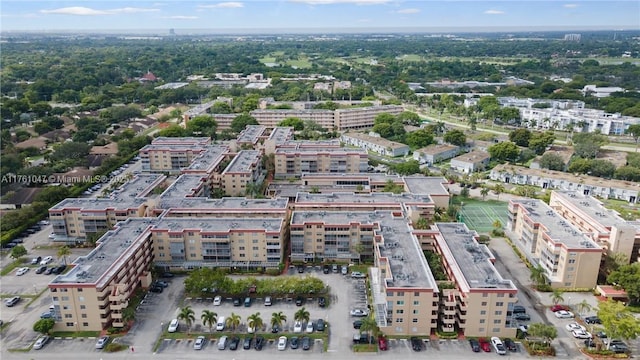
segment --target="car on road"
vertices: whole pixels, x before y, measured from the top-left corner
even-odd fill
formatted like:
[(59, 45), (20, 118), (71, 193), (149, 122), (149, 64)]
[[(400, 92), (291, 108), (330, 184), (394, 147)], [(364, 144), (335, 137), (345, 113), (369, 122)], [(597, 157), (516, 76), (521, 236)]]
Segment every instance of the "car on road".
[(302, 341), (302, 349), (306, 351), (310, 349), (311, 344), (311, 340), (310, 338), (305, 336), (304, 338), (303, 336), (301, 343)]
[(296, 321), (294, 324), (294, 332), (297, 333), (301, 333), (302, 331), (302, 322), (300, 321)]
[(588, 332), (584, 330), (574, 330), (573, 329), (572, 334), (574, 338), (583, 339), (591, 339), (592, 337), (592, 335)]
[(480, 352), (480, 346), (479, 342), (475, 339), (470, 339), (469, 342), (471, 349), (474, 352)]
[(585, 322), (588, 324), (601, 324), (601, 320), (596, 316), (587, 316), (589, 317), (585, 317)]
[(47, 266), (41, 266), (37, 268), (35, 272), (37, 274), (41, 274), (43, 273), (47, 270)]
[(307, 333), (313, 333), (314, 331), (314, 323), (311, 321), (310, 320), (307, 324), (305, 331)]
[(50, 339), (50, 337), (45, 335), (43, 335), (39, 337), (38, 338), (35, 342), (32, 348), (36, 350), (40, 350), (41, 349), (47, 344)]
[(252, 337), (245, 337), (243, 341), (243, 349), (247, 350), (251, 349), (252, 341)]
[(282, 336), (278, 338), (277, 348), (279, 351), (283, 351), (286, 350), (287, 346), (287, 342), (288, 340), (286, 336)]
[(365, 317), (369, 315), (369, 313), (367, 310), (361, 309), (354, 309), (350, 311), (350, 315), (356, 317)]
[(290, 339), (290, 348), (294, 350), (299, 348), (299, 338), (295, 336)]
[(562, 310), (567, 311), (571, 310), (566, 306), (557, 304), (552, 306), (551, 305), (550, 310), (553, 312), (561, 311)]
[(21, 276), (25, 274), (29, 271), (29, 268), (27, 267), (20, 267), (16, 272), (16, 276)]
[(41, 260), (40, 265), (46, 265), (52, 262), (53, 261), (53, 257), (51, 256), (46, 256)]
[(381, 351), (387, 351), (388, 349), (388, 343), (387, 339), (382, 336), (381, 335), (378, 339), (378, 346)]
[(179, 326), (179, 322), (178, 319), (173, 319), (170, 323), (167, 331), (170, 333), (176, 332), (177, 331)]
[(421, 339), (416, 337), (411, 337), (410, 339), (412, 350), (419, 352), (423, 349), (423, 343)]
[(518, 313), (513, 315), (515, 320), (524, 321), (529, 321), (531, 320), (530, 315), (529, 315), (526, 313)]
[(216, 306), (220, 306), (222, 302), (222, 298), (219, 294), (217, 297), (216, 295), (213, 301), (213, 305)]
[(323, 332), (325, 329), (325, 321), (322, 319), (318, 319), (316, 322), (316, 330), (320, 332)]
[(203, 348), (205, 341), (205, 337), (203, 336), (198, 336), (195, 341), (193, 346), (194, 348), (194, 350), (200, 350)]
[(568, 330), (566, 331), (571, 331), (578, 330), (585, 331), (586, 329), (585, 327), (575, 322), (573, 322), (568, 324), (564, 327)]
[(239, 337), (235, 336), (231, 338), (229, 345), (229, 349), (232, 350), (237, 350), (240, 341)]
[(18, 303), (21, 299), (19, 296), (15, 296), (5, 300), (5, 305), (8, 307), (12, 307)]
[(106, 345), (108, 342), (110, 338), (107, 336), (103, 336), (99, 338), (96, 343), (95, 346), (96, 349), (103, 349)]
[(503, 340), (503, 342), (504, 346), (511, 352), (517, 352), (518, 350), (517, 346), (514, 341), (509, 338), (507, 338)]
[(561, 310), (554, 313), (557, 318), (574, 318), (574, 314), (572, 312), (564, 310)]
[(491, 342), (497, 354), (502, 355), (506, 355), (506, 349), (500, 338), (496, 337), (492, 337), (491, 340)]
[(352, 272), (351, 275), (352, 278), (356, 278), (358, 279), (365, 278), (366, 276), (366, 275), (360, 272)]
[(481, 338), (478, 340), (481, 348), (484, 352), (491, 352), (491, 346), (489, 342), (485, 339), (483, 338)]

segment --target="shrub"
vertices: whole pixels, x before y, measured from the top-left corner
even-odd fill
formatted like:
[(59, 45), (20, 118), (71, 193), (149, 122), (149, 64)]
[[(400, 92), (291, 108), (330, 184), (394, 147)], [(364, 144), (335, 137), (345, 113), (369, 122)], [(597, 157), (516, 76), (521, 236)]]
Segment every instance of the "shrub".
[(127, 345), (111, 342), (105, 346), (105, 347), (104, 351), (110, 353), (117, 352), (121, 351), (126, 350), (130, 347)]

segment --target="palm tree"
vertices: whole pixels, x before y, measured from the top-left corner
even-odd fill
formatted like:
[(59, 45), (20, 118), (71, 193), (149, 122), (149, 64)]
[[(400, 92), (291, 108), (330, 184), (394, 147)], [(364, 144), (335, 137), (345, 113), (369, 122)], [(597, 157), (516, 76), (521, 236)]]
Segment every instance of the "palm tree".
[(359, 330), (360, 333), (365, 332), (368, 334), (369, 342), (371, 342), (371, 336), (373, 331), (375, 337), (375, 332), (377, 332), (378, 326), (375, 320), (372, 316), (368, 316), (362, 320), (362, 322), (361, 326)]
[(587, 301), (588, 300), (583, 300), (583, 301), (577, 304), (576, 307), (581, 316), (585, 315), (583, 314), (589, 311), (593, 308)]
[(561, 302), (564, 302), (563, 291), (559, 289), (554, 289), (551, 295), (551, 299), (555, 306)]
[(505, 187), (501, 184), (497, 184), (493, 187), (493, 191), (497, 196), (498, 201), (501, 193), (505, 192)]
[(237, 314), (233, 313), (231, 313), (231, 314), (225, 321), (225, 326), (230, 327), (231, 327), (234, 332), (239, 325), (241, 321), (241, 316)]
[(201, 318), (203, 325), (208, 326), (209, 328), (209, 332), (212, 332), (212, 329), (213, 325), (217, 323), (217, 313), (207, 310), (203, 310), (202, 313)]
[(303, 323), (306, 322), (308, 322), (310, 318), (310, 313), (305, 309), (307, 308), (303, 307), (301, 309), (297, 311), (294, 315), (294, 319)]
[(493, 225), (494, 229), (496, 230), (500, 230), (502, 228), (502, 224), (500, 220), (495, 220), (492, 225)]
[(277, 326), (279, 328), (283, 325), (281, 324), (287, 320), (287, 316), (282, 313), (284, 312), (274, 312), (273, 314), (272, 312), (271, 325), (272, 327), (276, 327)]
[(482, 194), (483, 201), (484, 201), (490, 190), (485, 186), (483, 186), (480, 191), (481, 196)]
[(66, 264), (66, 256), (70, 255), (71, 253), (71, 251), (69, 247), (65, 245), (58, 249), (57, 254), (58, 257), (63, 259), (63, 262), (65, 266)]
[(179, 314), (177, 318), (181, 320), (184, 320), (187, 326), (187, 333), (189, 333), (192, 324), (195, 320), (195, 313), (193, 309), (189, 306), (184, 306), (186, 307), (181, 308)]
[(530, 279), (538, 286), (546, 284), (546, 277), (545, 270), (539, 263), (537, 266), (530, 269), (531, 270)]
[(254, 328), (254, 337), (258, 330), (262, 328), (264, 324), (262, 319), (260, 316), (260, 312), (258, 312), (251, 315), (247, 317), (247, 323), (248, 327), (253, 328)]

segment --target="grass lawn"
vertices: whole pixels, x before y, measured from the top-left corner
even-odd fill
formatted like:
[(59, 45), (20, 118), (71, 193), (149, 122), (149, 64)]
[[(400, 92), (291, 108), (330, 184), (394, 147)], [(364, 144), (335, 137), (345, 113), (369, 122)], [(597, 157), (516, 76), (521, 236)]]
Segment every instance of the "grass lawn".
[(334, 58), (330, 58), (324, 59), (324, 61), (329, 62), (338, 63), (342, 64), (349, 65), (349, 61), (345, 60), (347, 59), (336, 57), (332, 57)]
[(309, 60), (308, 58), (300, 58), (302, 59), (292, 60), (288, 60), (286, 63), (288, 66), (300, 68), (311, 68), (312, 64)]
[(605, 207), (617, 211), (620, 215), (620, 216), (626, 220), (631, 221), (638, 219), (640, 219), (640, 207), (636, 204), (631, 204), (623, 200), (607, 199), (599, 199), (604, 203)]
[(274, 63), (276, 62), (276, 58), (274, 57), (264, 57), (258, 60), (261, 62), (264, 63)]
[(421, 55), (415, 54), (405, 54), (398, 57), (396, 58), (399, 60), (415, 62), (423, 61), (423, 57)]

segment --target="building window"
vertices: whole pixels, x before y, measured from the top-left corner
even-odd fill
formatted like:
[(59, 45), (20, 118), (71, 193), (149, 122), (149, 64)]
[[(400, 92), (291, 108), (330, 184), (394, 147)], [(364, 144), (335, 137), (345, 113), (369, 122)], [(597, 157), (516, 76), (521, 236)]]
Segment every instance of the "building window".
[(413, 304), (415, 306), (417, 306), (421, 303), (418, 301), (414, 301)]
[(73, 327), (74, 325), (74, 323), (72, 322), (68, 322), (66, 323), (65, 323), (67, 327)]
[(85, 308), (86, 310), (86, 306), (84, 305), (80, 305), (80, 309), (84, 310)]
[(65, 314), (65, 318), (72, 318), (72, 314)]
[(419, 312), (419, 310), (415, 309), (413, 310), (413, 314), (417, 315)]
[(497, 297), (504, 297), (504, 293), (499, 293), (498, 292)]
[(69, 301), (69, 297), (67, 296), (62, 296), (61, 299), (63, 301)]
[(82, 315), (81, 313), (81, 318), (87, 318), (87, 314), (83, 313)]
[(88, 327), (89, 325), (89, 323), (87, 322), (83, 322), (82, 325), (84, 327)]
[(400, 309), (396, 310), (396, 313), (399, 314), (403, 314), (404, 312), (404, 310)]
[(482, 301), (481, 306), (487, 306), (487, 302), (483, 302)]
[(412, 321), (414, 323), (418, 323), (418, 319), (417, 318), (413, 318)]
[(79, 296), (78, 299), (79, 302), (84, 302), (84, 297), (83, 296)]
[(498, 333), (502, 330), (499, 328), (493, 328), (492, 331), (494, 333)]
[(496, 302), (496, 307), (500, 307), (504, 306), (504, 303), (502, 302)]
[(403, 323), (403, 319), (401, 318), (396, 318), (395, 321), (397, 323)]
[(404, 296), (404, 292), (397, 292), (397, 296), (401, 297)]
[(84, 290), (81, 288), (77, 288), (78, 293), (79, 292), (82, 292)]
[(419, 297), (420, 296), (420, 292), (414, 292), (414, 297)]
[(482, 297), (488, 297), (488, 293), (482, 293)]
[(501, 315), (502, 313), (502, 311), (498, 310), (499, 311), (495, 311), (495, 315)]
[(402, 300), (400, 300), (396, 302), (396, 305), (402, 306), (404, 305), (404, 301)]
[(482, 315), (486, 315), (486, 310), (481, 310), (480, 313)]
[(496, 324), (500, 324), (501, 323), (501, 319), (494, 319), (493, 323)]
[(486, 323), (485, 322), (485, 319), (480, 319), (479, 323), (482, 324)]

